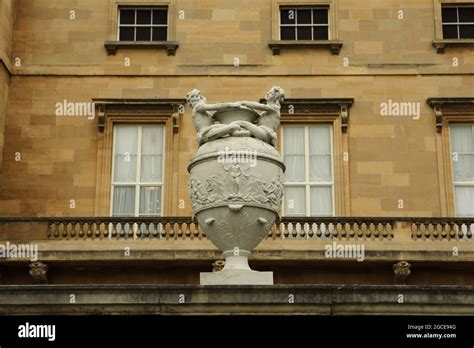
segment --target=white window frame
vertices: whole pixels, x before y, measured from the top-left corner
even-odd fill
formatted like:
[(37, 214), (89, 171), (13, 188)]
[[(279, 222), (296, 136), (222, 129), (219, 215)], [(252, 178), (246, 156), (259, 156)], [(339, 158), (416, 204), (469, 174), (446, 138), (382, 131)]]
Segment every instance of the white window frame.
[[(162, 216), (163, 210), (163, 204), (164, 178), (165, 172), (164, 168), (165, 160), (166, 129), (164, 125), (160, 124), (123, 124), (118, 124), (114, 125), (113, 133), (112, 160), (111, 189), (111, 193), (110, 216), (129, 216), (127, 215), (113, 215), (114, 197), (114, 186), (126, 186), (128, 187), (135, 186), (134, 217), (145, 216)], [(117, 126), (132, 126), (138, 128), (137, 145), (137, 150), (136, 173), (135, 181), (131, 182), (118, 182), (114, 181), (115, 173), (115, 150), (117, 135), (116, 137)], [(140, 180), (142, 149), (142, 133), (143, 127), (150, 126), (159, 126), (163, 128), (163, 140), (162, 169), (161, 182), (146, 182), (142, 183)], [(161, 198), (160, 215), (152, 214), (140, 214), (140, 187), (154, 187), (159, 186), (161, 190)]]
[[(298, 26), (305, 27), (328, 27), (328, 41), (331, 40), (331, 26), (330, 9), (329, 5), (301, 6), (281, 5), (279, 8), (278, 19), (279, 17), (279, 25), (278, 30), (279, 40), (281, 40), (281, 27), (296, 27), (295, 34), (295, 39), (290, 41), (303, 41), (298, 39), (298, 29), (297, 31)], [(290, 9), (288, 10), (294, 9), (296, 10), (295, 15), (295, 24), (282, 24), (281, 17), (281, 11), (285, 9)], [(328, 22), (327, 24), (314, 24), (314, 14), (312, 10), (317, 10), (319, 9), (323, 9), (327, 10)], [(297, 14), (298, 10), (311, 10), (311, 24), (297, 24)], [(314, 33), (311, 29), (311, 35), (312, 39), (309, 41), (321, 41), (319, 40), (314, 40)]]
[[(285, 199), (284, 197), (282, 208), (282, 215), (290, 217), (303, 216), (310, 217), (311, 216), (311, 187), (321, 186), (322, 187), (331, 187), (332, 207), (332, 215), (315, 215), (318, 216), (335, 216), (335, 200), (334, 177), (334, 153), (333, 130), (333, 125), (329, 124), (310, 124), (307, 123), (303, 124), (285, 124), (281, 126), (280, 138), (281, 140), (281, 153), (283, 160), (285, 155), (284, 142), (284, 133), (283, 128), (288, 127), (304, 127), (304, 133), (305, 141), (304, 139), (305, 153), (305, 182), (290, 182), (284, 181), (284, 187), (292, 186), (297, 187), (305, 186), (305, 215), (299, 214), (285, 215)], [(310, 176), (309, 163), (309, 127), (313, 126), (325, 126), (329, 127), (330, 136), (331, 176), (332, 180), (329, 182), (315, 182), (309, 181)]]
[[(474, 215), (462, 215), (458, 214), (456, 194), (456, 187), (474, 187), (474, 181), (467, 181), (469, 182), (461, 181), (459, 182), (455, 180), (454, 167), (454, 162), (453, 158), (454, 150), (452, 147), (452, 139), (450, 136), (450, 145), (452, 150), (451, 153), (451, 175), (453, 179), (453, 186), (454, 204), (456, 217), (474, 217)], [(463, 126), (470, 127), (472, 131), (473, 128), (474, 130), (474, 124), (466, 123), (453, 123), (449, 125), (450, 129), (450, 134), (452, 134), (451, 129), (451, 127), (456, 126)], [(470, 155), (470, 154), (474, 155), (474, 152), (462, 153), (457, 152), (457, 154), (465, 155), (466, 154)]]
[(443, 39), (450, 39), (448, 38), (444, 38), (444, 25), (456, 25), (457, 33), (457, 40), (462, 40), (460, 37), (460, 26), (463, 25), (474, 25), (474, 22), (459, 22), (459, 9), (462, 8), (473, 8), (474, 6), (470, 6), (465, 4), (455, 5), (454, 6), (450, 4), (442, 4), (441, 8), (441, 12), (444, 8), (454, 8), (456, 9), (457, 17), (457, 21), (455, 22), (444, 22), (441, 14), (441, 22), (442, 27)]
[[(169, 41), (169, 32), (170, 12), (168, 6), (144, 7), (137, 7), (121, 6), (118, 8), (117, 31), (117, 41), (120, 41), (120, 27), (131, 27), (135, 28), (134, 33), (134, 42), (157, 42), (153, 40), (153, 27), (167, 27), (167, 36), (166, 41)], [(151, 10), (151, 24), (137, 24), (137, 10)], [(167, 10), (167, 24), (153, 24), (153, 10)], [(142, 27), (151, 28), (151, 35), (149, 41), (137, 41), (136, 36), (137, 32), (136, 27)], [(134, 24), (121, 24), (121, 10), (134, 10), (135, 15), (135, 19)]]

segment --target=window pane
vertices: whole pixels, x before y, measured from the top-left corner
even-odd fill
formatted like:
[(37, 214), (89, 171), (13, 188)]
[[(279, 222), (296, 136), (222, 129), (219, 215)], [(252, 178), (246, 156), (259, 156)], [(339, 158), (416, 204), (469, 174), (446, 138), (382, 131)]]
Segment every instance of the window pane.
[(312, 39), (312, 35), (311, 28), (310, 26), (306, 27), (298, 27), (297, 30), (297, 39), (300, 40), (310, 40)]
[(129, 10), (121, 9), (120, 12), (120, 24), (135, 24), (135, 10)]
[(297, 28), (293, 27), (281, 27), (281, 40), (295, 40), (296, 38), (295, 29)]
[(135, 187), (131, 186), (115, 186), (113, 193), (113, 216), (134, 216), (135, 196)]
[(283, 146), (284, 156), (284, 161), (286, 166), (285, 181), (290, 182), (305, 182), (305, 161), (304, 131), (304, 127), (283, 127), (283, 136), (284, 142)]
[(310, 182), (332, 182), (332, 174), (331, 155), (310, 155), (309, 158)]
[(117, 126), (115, 136), (114, 172), (114, 182), (135, 182), (136, 178), (137, 148), (137, 132), (138, 128), (133, 126)]
[(156, 27), (154, 28), (153, 29), (153, 41), (167, 41), (167, 27)]
[(329, 27), (323, 26), (316, 26), (318, 27), (313, 27), (313, 40), (327, 40), (329, 39), (328, 28)]
[(331, 182), (332, 180), (331, 146), (331, 134), (330, 136), (331, 128), (328, 126), (312, 126), (308, 128), (309, 136), (309, 149), (310, 181), (315, 182)]
[(141, 182), (162, 182), (163, 162), (163, 126), (144, 126), (142, 130), (142, 147), (141, 170)]
[(456, 208), (457, 216), (469, 216), (474, 217), (474, 187), (455, 187), (456, 204)]
[(296, 13), (295, 9), (282, 9), (280, 12), (281, 20), (281, 24), (295, 24), (296, 22)]
[(459, 8), (459, 21), (461, 22), (474, 23), (474, 7), (466, 7), (462, 8)]
[(458, 39), (457, 25), (443, 25), (443, 38), (446, 39)]
[(461, 25), (459, 29), (460, 29), (460, 37), (461, 39), (465, 39), (474, 38), (474, 25)]
[(151, 10), (137, 10), (137, 24), (151, 24)]
[(300, 24), (311, 24), (311, 19), (312, 21), (311, 15), (312, 17), (311, 10), (298, 10), (297, 13), (297, 23)]
[(311, 207), (311, 215), (319, 215), (331, 216), (333, 215), (332, 210), (332, 187), (329, 186), (325, 187), (311, 187), (310, 191)]
[(326, 9), (319, 9), (317, 10), (313, 10), (313, 24), (327, 24), (328, 22), (328, 10)]
[(450, 127), (452, 147), (452, 152), (463, 153), (474, 153), (474, 126), (468, 125), (454, 125)]
[(140, 215), (161, 215), (161, 187), (140, 187)]
[(454, 180), (456, 182), (467, 182), (471, 181), (474, 182), (474, 127), (469, 125), (467, 126), (458, 125), (450, 127), (451, 139), (451, 143), (453, 155), (452, 157)]
[(154, 10), (153, 13), (153, 24), (167, 24), (167, 10)]
[(445, 23), (457, 23), (457, 9), (454, 7), (443, 7), (442, 10), (442, 22)]
[(454, 180), (457, 182), (474, 182), (474, 154), (457, 154), (457, 161), (453, 160), (453, 164)]
[(286, 187), (285, 190), (284, 204), (285, 206), (285, 216), (296, 215), (306, 215), (305, 210), (305, 187)]
[(120, 31), (119, 41), (133, 41), (135, 40), (134, 35), (134, 28), (132, 27), (122, 27), (121, 26)]
[(331, 126), (325, 125), (321, 125), (317, 126), (308, 126), (309, 142), (309, 146), (310, 154), (331, 154)]
[(137, 27), (136, 30), (137, 31), (136, 38), (137, 41), (151, 41), (151, 28), (149, 27)]

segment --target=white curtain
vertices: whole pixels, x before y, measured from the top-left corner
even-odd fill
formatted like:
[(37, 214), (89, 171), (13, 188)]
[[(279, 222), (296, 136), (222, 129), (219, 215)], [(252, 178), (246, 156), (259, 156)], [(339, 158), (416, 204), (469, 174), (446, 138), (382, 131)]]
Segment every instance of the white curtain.
[(310, 182), (332, 182), (331, 147), (331, 134), (330, 136), (331, 128), (327, 125), (308, 126), (309, 136), (309, 156)]
[(457, 186), (455, 189), (456, 205), (457, 215), (465, 217), (474, 217), (474, 187), (461, 186)]
[(135, 187), (131, 186), (115, 186), (113, 194), (113, 216), (134, 216), (135, 196)]
[(305, 156), (304, 133), (304, 127), (298, 127), (288, 126), (283, 128), (283, 135), (284, 161), (286, 166), (285, 179), (286, 182), (305, 182)]
[(314, 186), (310, 188), (311, 208), (311, 215), (324, 216), (332, 216), (332, 186)]
[(162, 182), (163, 162), (163, 135), (164, 131), (163, 126), (144, 126), (142, 129), (142, 146), (141, 169), (141, 182)]
[(115, 145), (114, 179), (113, 177), (114, 182), (135, 182), (136, 180), (137, 147), (138, 132), (138, 127), (134, 126), (120, 125), (116, 126), (115, 137)]
[[(455, 125), (450, 127), (451, 133), (451, 138), (453, 157), (453, 165), (454, 181), (459, 182), (465, 182), (474, 181), (474, 126), (468, 125)], [(457, 156), (457, 160), (455, 160), (456, 154)]]
[(452, 125), (450, 128), (453, 157), (452, 161), (453, 165), (453, 171), (455, 186), (456, 211), (458, 216), (474, 216), (474, 187), (457, 185), (457, 183), (464, 182), (474, 183), (474, 126), (470, 125)]
[(161, 187), (140, 187), (140, 215), (161, 215)]
[(306, 215), (305, 198), (305, 187), (301, 186), (287, 186), (285, 189), (284, 201), (285, 209), (285, 216), (300, 215)]

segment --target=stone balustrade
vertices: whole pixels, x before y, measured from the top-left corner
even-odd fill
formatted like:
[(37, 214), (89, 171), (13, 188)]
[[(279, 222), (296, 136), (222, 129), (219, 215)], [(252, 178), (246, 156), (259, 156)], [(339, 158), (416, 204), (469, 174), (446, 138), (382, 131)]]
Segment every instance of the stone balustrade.
[[(338, 240), (382, 241), (387, 242), (400, 240), (409, 241), (434, 241), (459, 240), (472, 241), (474, 234), (474, 218), (407, 218), (363, 217), (285, 217), (276, 221), (265, 241), (288, 239), (313, 240), (331, 239)], [(64, 240), (82, 240), (86, 241), (95, 240), (125, 240), (129, 239), (140, 240), (201, 240), (207, 237), (191, 217), (124, 217), (50, 218), (46, 217), (30, 218), (10, 218), (2, 217), (0, 221), (0, 240)]]

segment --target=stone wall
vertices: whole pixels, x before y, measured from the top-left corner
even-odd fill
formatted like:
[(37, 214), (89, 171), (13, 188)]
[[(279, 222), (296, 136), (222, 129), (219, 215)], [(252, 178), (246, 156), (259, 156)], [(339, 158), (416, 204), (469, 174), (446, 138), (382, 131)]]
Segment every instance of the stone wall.
[[(343, 0), (331, 2), (336, 8), (338, 38), (344, 42), (339, 55), (333, 55), (326, 49), (287, 49), (274, 56), (267, 43), (272, 39), (272, 8), (270, 0), (179, 0), (174, 2), (176, 11), (184, 11), (185, 19), (176, 19), (176, 36), (179, 46), (175, 56), (168, 56), (164, 50), (119, 49), (115, 56), (108, 56), (103, 43), (110, 38), (111, 7), (114, 1), (63, 1), (35, 0), (34, 7), (26, 0), (19, 0), (12, 57), (21, 58), (21, 66), (14, 68), (11, 79), (3, 165), (0, 177), (0, 216), (81, 216), (104, 215), (95, 209), (97, 197), (99, 132), (96, 119), (55, 116), (55, 104), (62, 101), (89, 102), (94, 98), (183, 98), (190, 89), (198, 87), (211, 102), (261, 98), (272, 85), (280, 85), (286, 89), (288, 98), (354, 98), (346, 137), (349, 155), (347, 215), (374, 216), (441, 216), (444, 212), (439, 178), (434, 113), (425, 103), (428, 97), (470, 97), (474, 89), (472, 48), (448, 48), (446, 54), (437, 54), (430, 42), (435, 38), (434, 0), (374, 1)], [(190, 110), (186, 108), (176, 140), (165, 155), (177, 162), (175, 175), (179, 184), (175, 187), (164, 187), (170, 202), (184, 201), (184, 208), (175, 204), (164, 206), (163, 215), (190, 216), (191, 212), (187, 189), (188, 176), (186, 166), (196, 148)], [(380, 116), (380, 104), (390, 99), (396, 102), (419, 102), (421, 107), (420, 119)], [(4, 95), (8, 74), (4, 71), (0, 76), (0, 96)], [(452, 58), (458, 58), (459, 66), (452, 66)], [(397, 17), (400, 10), (405, 14), (402, 20)], [(404, 207), (399, 209), (399, 199), (404, 201)], [(2, 1), (4, 9), (12, 2)], [(234, 66), (235, 58), (239, 58), (239, 67)], [(348, 58), (349, 66), (344, 67), (344, 58)], [(70, 200), (75, 200), (75, 208), (71, 209)], [(21, 161), (16, 160), (16, 153), (21, 153)], [(75, 19), (70, 19), (71, 11), (75, 11)], [(128, 57), (130, 66), (124, 64)]]
[(3, 159), (3, 155), (5, 136), (5, 127), (7, 111), (8, 99), (9, 82), (11, 66), (12, 41), (15, 5), (16, 0), (5, 0), (0, 3), (0, 173)]

